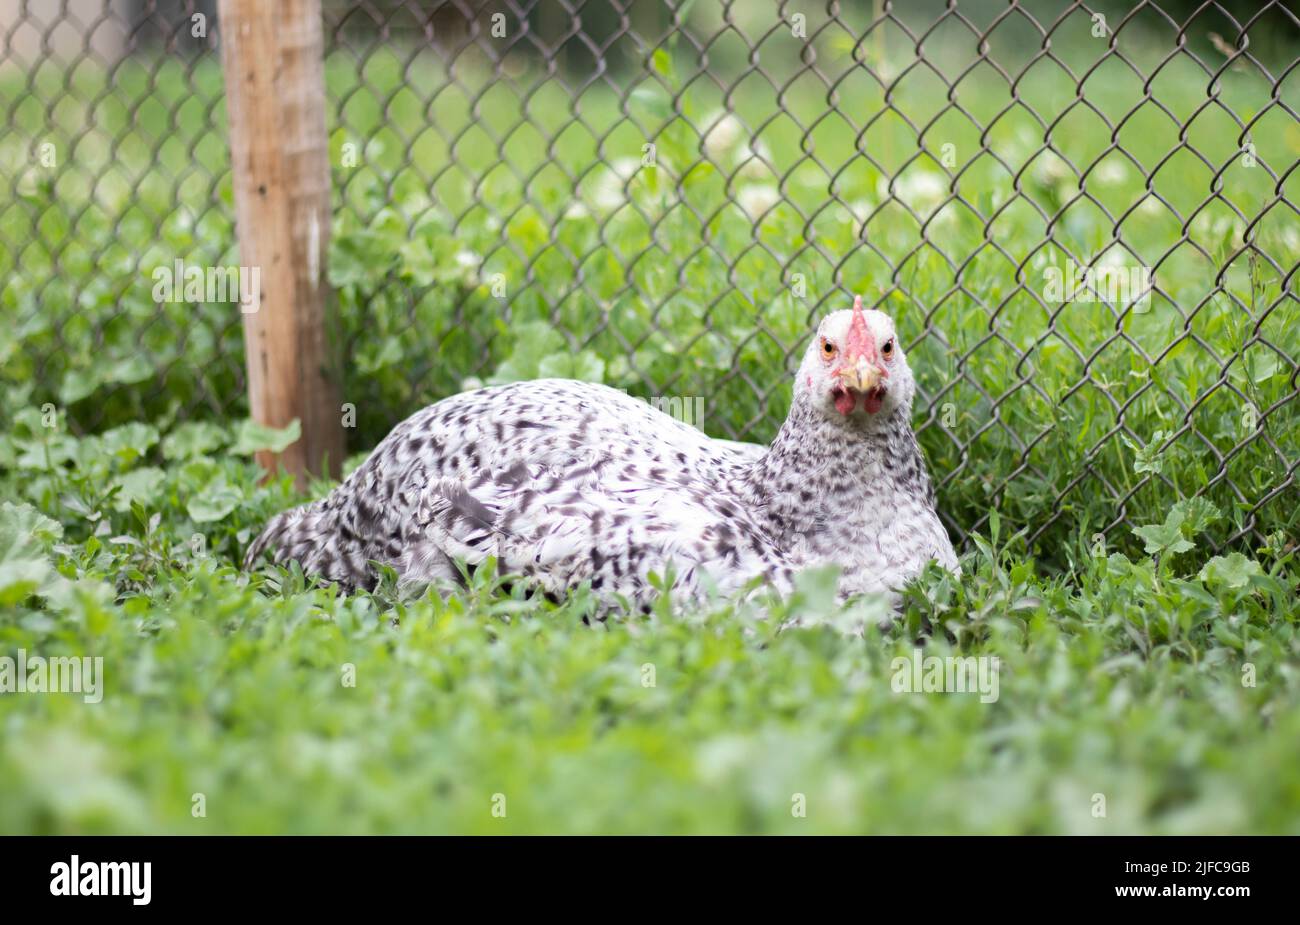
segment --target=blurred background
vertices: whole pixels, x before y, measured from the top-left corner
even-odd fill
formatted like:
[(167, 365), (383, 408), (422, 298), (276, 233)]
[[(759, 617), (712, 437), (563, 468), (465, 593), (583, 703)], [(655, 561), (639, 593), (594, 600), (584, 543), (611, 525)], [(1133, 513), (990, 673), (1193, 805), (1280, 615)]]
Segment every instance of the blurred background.
[[(640, 395), (702, 398), (708, 433), (765, 442), (784, 418), (793, 370), (817, 316), (859, 294), (896, 317), (920, 386), (915, 418), (955, 538), (983, 530), (993, 509), (1051, 563), (1063, 539), (1100, 533), (1124, 545), (1130, 525), (1161, 520), (1173, 500), (1203, 494), (1228, 514), (1210, 540), (1217, 547), (1296, 529), (1293, 495), (1300, 450), (1297, 178), (1300, 22), (1291, 3), (866, 2), (765, 4), (705, 2), (323, 2), (326, 98), (335, 209), (329, 264), (346, 360), (342, 396), (361, 410), (348, 450), (365, 453), (399, 419), (432, 400), (479, 384), (550, 375), (599, 380)], [(6, 428), (22, 428), (14, 409), (53, 403), (80, 434), (142, 419), (157, 424), (246, 416), (243, 333), (237, 304), (155, 303), (151, 273), (159, 265), (238, 265), (215, 3), (76, 0), (51, 5), (2, 0), (0, 17), (0, 321)], [(1148, 268), (1153, 290), (1144, 300), (1060, 299), (1046, 289), (1050, 267)]]

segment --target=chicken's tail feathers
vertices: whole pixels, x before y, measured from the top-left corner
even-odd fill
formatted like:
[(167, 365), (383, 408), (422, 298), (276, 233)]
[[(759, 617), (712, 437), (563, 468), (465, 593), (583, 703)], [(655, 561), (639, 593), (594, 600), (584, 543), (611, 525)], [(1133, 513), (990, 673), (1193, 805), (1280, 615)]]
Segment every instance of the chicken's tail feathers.
[[(482, 477), (471, 486), (450, 477), (433, 481), (425, 490), (414, 519), (421, 537), (451, 560), (475, 567), (491, 556), (497, 558), (500, 572), (523, 576), (549, 590), (565, 587), (566, 576), (579, 560), (586, 562), (590, 547), (591, 517), (595, 510), (588, 502), (574, 501), (562, 507), (563, 513), (551, 505), (530, 503), (532, 486), (547, 476), (545, 466), (519, 464)], [(412, 543), (409, 548), (418, 552), (422, 544)]]
[(456, 479), (446, 478), (436, 480), (427, 487), (416, 510), (415, 521), (424, 538), (432, 543), (449, 557), (476, 564), (489, 555), (497, 555), (499, 536), (497, 525), (501, 510), (490, 501), (486, 502), (467, 490), (464, 484)]
[(320, 503), (316, 502), (285, 511), (272, 517), (260, 533), (249, 546), (244, 557), (243, 567), (245, 571), (251, 571), (264, 553), (269, 552), (276, 563), (292, 560), (301, 561), (306, 571), (313, 556), (320, 548), (323, 535), (332, 532), (335, 519), (332, 512), (324, 511)]

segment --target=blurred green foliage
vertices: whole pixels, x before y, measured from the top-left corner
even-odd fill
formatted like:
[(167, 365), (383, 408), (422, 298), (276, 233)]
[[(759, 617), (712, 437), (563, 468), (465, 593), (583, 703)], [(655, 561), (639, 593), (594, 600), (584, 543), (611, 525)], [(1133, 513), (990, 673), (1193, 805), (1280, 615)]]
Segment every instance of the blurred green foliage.
[[(1217, 512), (1197, 505), (1142, 533), (1155, 554), (1131, 557), (1073, 544), (1070, 574), (1049, 579), (1033, 560), (1004, 547), (999, 525), (966, 556), (961, 580), (933, 570), (908, 590), (906, 619), (884, 632), (869, 601), (838, 608), (829, 575), (809, 575), (788, 602), (712, 603), (682, 611), (665, 599), (650, 617), (587, 626), (594, 603), (582, 592), (558, 606), (505, 589), (488, 568), (455, 597), (399, 595), (391, 584), (346, 598), (309, 585), (297, 570), (242, 575), (233, 561), (267, 516), (297, 499), (287, 478), (258, 486), (258, 467), (229, 450), (241, 436), (233, 428), (181, 425), (164, 435), (146, 427), (79, 439), (29, 421), (4, 442), (5, 494), (31, 499), (0, 504), (0, 653), (103, 657), (103, 702), (88, 704), (77, 694), (0, 694), (0, 832), (767, 832), (995, 832), (999, 833), (1300, 832), (1300, 648), (1295, 549), (1209, 556), (1201, 538)], [(925, 635), (925, 654), (998, 657), (999, 695), (894, 693), (893, 670)], [(843, 634), (866, 621), (864, 637)]]

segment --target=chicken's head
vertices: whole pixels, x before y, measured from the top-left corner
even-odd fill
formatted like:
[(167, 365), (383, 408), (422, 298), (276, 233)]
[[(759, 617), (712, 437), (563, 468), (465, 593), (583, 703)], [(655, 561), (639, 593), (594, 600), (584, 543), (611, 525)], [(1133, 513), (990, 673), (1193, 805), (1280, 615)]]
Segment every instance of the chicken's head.
[(876, 310), (864, 311), (858, 295), (852, 309), (833, 312), (823, 319), (799, 369), (795, 392), (826, 414), (847, 420), (868, 420), (887, 416), (900, 406), (910, 408), (915, 389), (911, 372), (898, 340), (893, 321), (888, 315)]

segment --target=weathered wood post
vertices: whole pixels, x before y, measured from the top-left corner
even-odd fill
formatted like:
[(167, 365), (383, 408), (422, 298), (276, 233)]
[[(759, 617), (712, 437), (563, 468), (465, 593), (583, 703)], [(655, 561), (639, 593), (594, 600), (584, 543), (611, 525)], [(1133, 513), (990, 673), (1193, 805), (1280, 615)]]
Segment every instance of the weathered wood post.
[(298, 418), (302, 428), (302, 438), (277, 456), (266, 451), (257, 458), (268, 470), (280, 465), (303, 482), (307, 474), (339, 473), (344, 444), (337, 378), (339, 368), (330, 346), (332, 300), (324, 275), (331, 216), (328, 147), (325, 124), (322, 21), (319, 0), (219, 0), (219, 21), (241, 265), (260, 269), (260, 307), (243, 315), (251, 416), (260, 424), (282, 428)]

